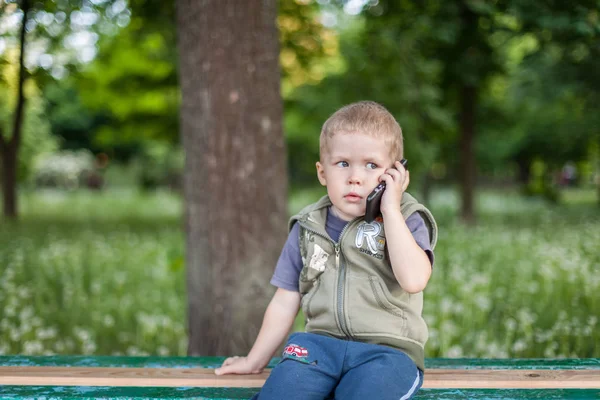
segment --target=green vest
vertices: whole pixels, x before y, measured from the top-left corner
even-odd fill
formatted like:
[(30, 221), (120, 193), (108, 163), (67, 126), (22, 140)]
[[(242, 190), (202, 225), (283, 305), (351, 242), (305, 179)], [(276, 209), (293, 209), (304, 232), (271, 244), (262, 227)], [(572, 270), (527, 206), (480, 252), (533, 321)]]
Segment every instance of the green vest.
[[(362, 216), (349, 221), (342, 231), (338, 243), (334, 242), (326, 232), (325, 225), (328, 209), (333, 203), (325, 196), (317, 202), (306, 207), (290, 219), (290, 228), (297, 221), (300, 226), (300, 249), (303, 265), (299, 280), (299, 288), (302, 298), (301, 304), (306, 320), (306, 331), (344, 339), (390, 346), (405, 352), (420, 369), (424, 370), (424, 346), (428, 337), (428, 329), (422, 317), (423, 293), (409, 294), (402, 289), (395, 278), (385, 246), (384, 224), (381, 218), (368, 225)], [(437, 226), (431, 212), (405, 192), (402, 197), (401, 211), (405, 219), (415, 212), (419, 212), (423, 218), (430, 234), (431, 247), (434, 248), (437, 241)]]

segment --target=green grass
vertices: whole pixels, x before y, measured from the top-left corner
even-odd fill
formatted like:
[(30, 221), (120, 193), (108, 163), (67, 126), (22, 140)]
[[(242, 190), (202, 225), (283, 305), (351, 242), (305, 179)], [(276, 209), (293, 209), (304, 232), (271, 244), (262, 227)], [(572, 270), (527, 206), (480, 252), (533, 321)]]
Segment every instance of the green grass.
[[(81, 192), (65, 193), (50, 191), (21, 194), (22, 219), (17, 223), (0, 222), (0, 336), (0, 354), (23, 354), (184, 355), (186, 350), (186, 303), (183, 261), (182, 205), (178, 196), (167, 192), (144, 194), (126, 190), (99, 193)], [(479, 217), (477, 227), (467, 228), (457, 221), (457, 196), (452, 190), (439, 190), (432, 197), (431, 208), (440, 226), (434, 273), (425, 293), (425, 317), (431, 330), (426, 354), (430, 357), (600, 357), (600, 332), (598, 320), (600, 313), (600, 212), (593, 192), (570, 191), (563, 197), (568, 204), (552, 207), (540, 201), (523, 199), (511, 192), (483, 192), (477, 198)], [(322, 188), (294, 193), (290, 200), (290, 212), (294, 212), (323, 193)]]
[(0, 320), (0, 354), (174, 354), (184, 354), (186, 349), (184, 272), (182, 267), (183, 239), (180, 219), (181, 207), (179, 199), (167, 193), (147, 195), (124, 191), (99, 194), (87, 192), (70, 193), (48, 192), (25, 195), (22, 200), (22, 219), (17, 224), (1, 223), (0, 231), (0, 308), (4, 311)]
[[(600, 208), (594, 203), (570, 203), (560, 206), (550, 206), (538, 201), (528, 201), (511, 194), (483, 194), (479, 199), (480, 223), (474, 228), (466, 228), (450, 218), (442, 219), (434, 273), (425, 293), (424, 315), (430, 327), (431, 339), (428, 346), (429, 356), (504, 357), (600, 357), (600, 333), (598, 322), (600, 314)], [(454, 201), (445, 207), (431, 207), (441, 215), (452, 215)], [(441, 204), (439, 197), (432, 203)]]

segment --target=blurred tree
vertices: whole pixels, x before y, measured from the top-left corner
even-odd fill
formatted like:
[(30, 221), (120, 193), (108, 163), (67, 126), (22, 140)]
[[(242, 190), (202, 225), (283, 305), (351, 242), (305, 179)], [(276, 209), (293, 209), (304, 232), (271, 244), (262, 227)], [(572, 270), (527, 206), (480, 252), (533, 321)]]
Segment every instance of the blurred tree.
[(410, 19), (411, 29), (406, 28), (407, 21), (401, 14), (389, 13), (363, 14), (352, 18), (340, 13), (336, 16), (340, 38), (340, 51), (343, 62), (341, 68), (316, 85), (304, 85), (291, 94), (286, 104), (286, 127), (289, 146), (301, 146), (306, 150), (294, 152), (290, 156), (292, 174), (296, 174), (295, 180), (314, 182), (314, 163), (318, 156), (318, 135), (321, 125), (329, 115), (342, 105), (359, 100), (373, 99), (383, 104), (394, 114), (400, 123), (406, 136), (405, 151), (413, 177), (412, 190), (421, 183), (421, 189), (426, 189), (426, 178), (443, 142), (448, 139), (446, 132), (452, 130), (453, 124), (450, 113), (443, 109), (441, 103), (442, 93), (439, 88), (440, 63), (436, 59), (424, 57), (420, 50), (421, 42), (430, 29), (428, 19)]
[(129, 4), (129, 23), (113, 35), (106, 35), (100, 38), (98, 56), (76, 76), (76, 81), (83, 104), (93, 112), (104, 117), (99, 126), (94, 129), (93, 140), (95, 145), (104, 149), (111, 149), (127, 146), (141, 147), (143, 142), (148, 139), (177, 143), (179, 139), (178, 133), (179, 89), (178, 85), (175, 17), (175, 3), (171, 1), (149, 0), (131, 0)]
[[(492, 38), (493, 43), (504, 43), (499, 50), (505, 66), (505, 74), (495, 76), (485, 91), (478, 117), (482, 122), (477, 144), (478, 164), (489, 172), (495, 169), (505, 170), (508, 162), (515, 162), (517, 175), (527, 194), (535, 190), (551, 199), (557, 200), (557, 191), (550, 183), (560, 169), (569, 161), (584, 160), (591, 157), (590, 148), (600, 141), (599, 130), (600, 117), (595, 109), (600, 91), (600, 80), (592, 65), (598, 57), (598, 36), (600, 32), (598, 12), (599, 1), (578, 1), (576, 8), (559, 3), (542, 1), (536, 2), (513, 0), (505, 15), (512, 27), (509, 32), (496, 32)], [(538, 176), (537, 181), (530, 178), (530, 168), (535, 163), (545, 165), (546, 173)]]
[[(493, 19), (501, 10), (501, 5), (489, 5), (474, 1), (444, 2), (437, 0), (422, 2), (380, 0), (366, 3), (355, 30), (342, 31), (341, 51), (345, 62), (345, 69), (340, 75), (326, 79), (316, 89), (324, 99), (336, 97), (334, 101), (322, 103), (337, 109), (341, 104), (366, 98), (375, 99), (385, 105), (400, 121), (407, 136), (407, 158), (411, 158), (410, 169), (420, 175), (426, 199), (435, 158), (441, 157), (449, 164), (459, 166), (459, 176), (462, 189), (462, 218), (468, 222), (474, 222), (473, 194), (476, 170), (474, 148), (475, 120), (479, 88), (485, 86), (490, 77), (502, 70), (494, 48), (490, 43), (491, 33), (503, 28), (502, 20)], [(294, 96), (298, 104), (315, 107), (308, 104), (304, 89)], [(459, 138), (459, 152), (454, 151), (456, 132)], [(460, 162), (456, 162), (456, 154), (460, 155)], [(347, 1), (337, 1), (342, 4), (349, 5)]]
[(397, 36), (399, 40), (412, 29), (413, 21), (417, 20), (429, 27), (420, 38), (418, 51), (424, 59), (435, 60), (441, 65), (439, 86), (443, 94), (443, 105), (454, 114), (458, 135), (459, 157), (458, 174), (461, 191), (461, 218), (468, 223), (472, 223), (476, 220), (473, 200), (477, 167), (475, 161), (474, 143), (477, 122), (476, 118), (481, 88), (485, 86), (490, 78), (502, 70), (496, 47), (491, 44), (491, 38), (494, 32), (506, 29), (504, 21), (498, 17), (503, 11), (504, 6), (501, 1), (494, 3), (464, 0), (453, 2), (432, 0), (423, 2), (379, 2), (380, 12), (375, 8), (369, 12), (375, 18), (386, 18), (386, 15), (393, 15), (401, 21)]
[[(323, 100), (320, 114), (328, 115), (342, 104), (367, 98), (375, 99), (387, 107), (399, 120), (407, 137), (406, 156), (411, 159), (410, 166), (412, 172), (421, 177), (422, 189), (427, 200), (435, 159), (440, 157), (450, 164), (458, 166), (462, 192), (462, 218), (469, 223), (474, 221), (473, 194), (476, 172), (473, 149), (478, 91), (501, 67), (494, 49), (489, 42), (493, 31), (504, 28), (492, 18), (500, 9), (500, 5), (488, 5), (473, 1), (443, 2), (436, 0), (421, 2), (380, 0), (365, 2), (362, 14), (349, 29), (341, 29), (341, 50), (345, 65), (344, 72), (326, 79), (314, 89)], [(306, 87), (294, 94), (290, 109), (297, 109), (302, 114), (313, 116), (317, 111), (308, 108), (318, 108), (306, 93), (312, 88)], [(460, 137), (460, 162), (456, 163), (455, 132)], [(341, 0), (334, 3), (348, 6), (349, 2)]]
[[(177, 49), (174, 45), (176, 35), (175, 16), (175, 2), (158, 0), (133, 0), (129, 2), (130, 23), (113, 36), (101, 37), (98, 55), (94, 61), (78, 75), (77, 85), (85, 106), (106, 117), (94, 134), (94, 142), (99, 146), (111, 148), (128, 143), (141, 148), (141, 143), (149, 138), (174, 143), (179, 142), (179, 86), (177, 74)], [(319, 22), (319, 5), (314, 2), (301, 2), (293, 0), (279, 0), (277, 21), (281, 48), (280, 57), (282, 68), (282, 91), (287, 94), (294, 87), (306, 82), (316, 82), (325, 75), (324, 66), (337, 50), (335, 36)]]
[[(24, 85), (23, 90), (28, 100), (24, 106), (21, 141), (16, 166), (16, 181), (21, 182), (28, 180), (39, 157), (45, 153), (58, 149), (58, 140), (51, 134), (49, 125), (44, 112), (44, 100), (39, 89), (34, 81), (30, 79)], [(0, 131), (10, 132), (14, 123), (12, 116), (16, 101), (18, 66), (18, 52), (11, 49), (6, 56), (7, 62), (0, 75)]]
[(99, 150), (95, 145), (93, 138), (95, 126), (100, 122), (96, 121), (102, 118), (99, 114), (95, 114), (88, 108), (83, 105), (79, 95), (79, 91), (75, 85), (75, 80), (71, 78), (64, 78), (59, 81), (53, 81), (48, 83), (45, 88), (44, 94), (47, 104), (46, 108), (47, 116), (52, 128), (52, 132), (61, 139), (61, 147), (65, 149), (77, 149), (86, 148), (92, 150), (94, 153)]
[[(522, 23), (521, 30), (534, 38), (537, 44), (524, 60), (524, 70), (531, 74), (528, 79), (521, 77), (525, 83), (520, 94), (526, 91), (534, 99), (533, 106), (524, 109), (531, 112), (524, 120), (532, 134), (520, 143), (517, 156), (522, 174), (527, 176), (533, 159), (540, 159), (552, 167), (559, 168), (566, 162), (591, 157), (590, 150), (600, 143), (600, 116), (596, 109), (600, 99), (600, 71), (596, 67), (600, 52), (600, 0), (579, 0), (573, 4), (550, 1), (515, 0), (511, 11)], [(598, 202), (600, 205), (600, 182), (598, 182)], [(534, 100), (542, 98), (540, 103)]]
[[(101, 29), (112, 29), (122, 16), (124, 0), (111, 0), (92, 2), (77, 0), (58, 1), (54, 0), (33, 1), (27, 0), (5, 0), (0, 5), (0, 21), (6, 28), (1, 31), (0, 38), (5, 46), (19, 48), (19, 54), (15, 111), (12, 116), (13, 122), (9, 134), (0, 131), (0, 155), (2, 159), (3, 214), (8, 218), (16, 218), (18, 213), (17, 206), (17, 167), (20, 147), (22, 142), (22, 131), (26, 98), (23, 88), (30, 75), (35, 76), (39, 84), (43, 86), (43, 81), (49, 78), (48, 70), (58, 77), (64, 75), (65, 71), (77, 64), (88, 62), (94, 55), (93, 43), (99, 35), (92, 31), (92, 26)], [(20, 16), (20, 24), (16, 25), (12, 21), (18, 20)], [(28, 53), (29, 43), (35, 44)], [(84, 48), (80, 47), (81, 42), (88, 45)]]
[[(489, 98), (507, 73), (506, 53), (513, 39), (533, 34), (545, 39), (549, 47), (562, 47), (560, 54), (574, 54), (569, 59), (578, 58), (592, 61), (583, 55), (593, 54), (598, 20), (598, 1), (580, 1), (576, 8), (547, 1), (538, 9), (535, 2), (524, 0), (485, 2), (470, 0), (447, 2), (433, 0), (422, 2), (380, 0), (366, 3), (363, 10), (364, 27), (346, 49), (342, 44), (342, 52), (348, 68), (339, 79), (341, 85), (335, 84), (342, 99), (357, 100), (351, 95), (366, 97), (371, 95), (392, 109), (405, 128), (419, 127), (409, 133), (426, 139), (421, 143), (436, 143), (423, 148), (439, 155), (447, 164), (457, 166), (462, 196), (461, 215), (466, 222), (473, 222), (475, 218), (473, 195), (477, 166), (475, 146), (491, 141), (478, 139), (474, 132), (499, 131), (493, 124), (508, 116), (502, 114), (506, 109), (490, 102)], [(569, 109), (581, 108), (581, 98), (593, 98), (580, 92), (573, 95), (574, 84), (565, 82), (570, 87), (571, 97), (555, 98), (554, 108)], [(515, 137), (486, 149), (478, 157), (498, 158), (494, 151), (497, 146), (510, 153), (520, 144), (535, 143), (518, 139), (519, 133), (515, 130)], [(528, 67), (528, 74), (537, 74), (546, 67), (538, 62)], [(586, 144), (585, 139), (582, 145), (571, 146), (577, 155)], [(533, 133), (521, 126), (524, 137), (531, 137)], [(325, 97), (335, 96), (336, 91), (329, 88)], [(560, 69), (564, 74), (570, 66), (563, 65)], [(453, 116), (455, 122), (448, 123), (447, 115)], [(592, 127), (592, 120), (588, 116), (586, 126)], [(586, 79), (589, 84), (594, 78), (592, 74)], [(402, 75), (410, 76), (414, 79), (402, 79)], [(458, 134), (458, 144), (454, 138), (455, 130)], [(459, 154), (454, 151), (456, 145), (460, 148)], [(418, 133), (420, 128), (425, 131), (425, 135)], [(348, 2), (338, 1), (347, 7)], [(333, 83), (326, 79), (322, 84)], [(511, 122), (505, 119), (505, 126)]]
[(279, 48), (276, 23), (277, 1), (206, 1), (183, 0), (178, 3), (178, 23), (182, 100), (181, 115), (181, 129), (186, 158), (184, 178), (187, 242), (186, 258), (189, 308), (189, 355), (228, 355), (248, 352), (258, 332), (269, 295), (268, 281), (286, 235), (287, 182), (285, 171), (285, 150), (282, 132), (282, 104), (280, 94)]
[(317, 2), (309, 0), (298, 1), (294, 0), (278, 0), (278, 11), (277, 24), (279, 29), (280, 53), (280, 61), (282, 73), (282, 92), (284, 97), (290, 94), (293, 89), (305, 84), (314, 84), (319, 82), (331, 71), (339, 67), (338, 46), (338, 39), (334, 30), (323, 25), (322, 20), (321, 8)]
[(19, 4), (21, 11), (23, 15), (19, 32), (19, 69), (17, 81), (17, 99), (13, 119), (12, 130), (10, 136), (6, 137), (0, 125), (0, 155), (2, 159), (2, 177), (1, 181), (3, 196), (3, 215), (7, 218), (13, 219), (17, 217), (17, 195), (16, 191), (17, 179), (17, 166), (19, 149), (21, 142), (22, 130), (23, 112), (25, 105), (25, 98), (23, 89), (26, 78), (26, 73), (24, 60), (26, 45), (26, 28), (28, 15), (30, 8), (30, 4), (29, 0), (22, 0)]

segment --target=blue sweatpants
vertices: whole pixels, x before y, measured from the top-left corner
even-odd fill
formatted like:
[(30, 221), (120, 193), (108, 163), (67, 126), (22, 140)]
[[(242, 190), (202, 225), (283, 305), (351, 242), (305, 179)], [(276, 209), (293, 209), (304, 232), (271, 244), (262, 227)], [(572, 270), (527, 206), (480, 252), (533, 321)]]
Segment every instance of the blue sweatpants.
[(253, 399), (264, 400), (319, 400), (330, 399), (345, 400), (352, 399), (403, 400), (412, 398), (423, 384), (423, 373), (405, 353), (386, 346), (342, 340), (311, 333), (294, 333), (289, 338), (283, 353), (282, 360), (272, 371), (261, 390)]

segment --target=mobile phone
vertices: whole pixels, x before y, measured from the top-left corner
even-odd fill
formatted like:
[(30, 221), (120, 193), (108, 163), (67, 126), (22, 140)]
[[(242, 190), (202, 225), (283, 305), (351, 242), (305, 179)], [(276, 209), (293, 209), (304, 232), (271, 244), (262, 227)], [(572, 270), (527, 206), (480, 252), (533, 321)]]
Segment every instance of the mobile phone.
[[(367, 223), (371, 223), (380, 213), (380, 205), (382, 196), (386, 186), (386, 182), (382, 182), (376, 186), (374, 190), (368, 195), (366, 202), (366, 210), (364, 218)], [(405, 169), (407, 164), (407, 159), (402, 159), (400, 162)]]

